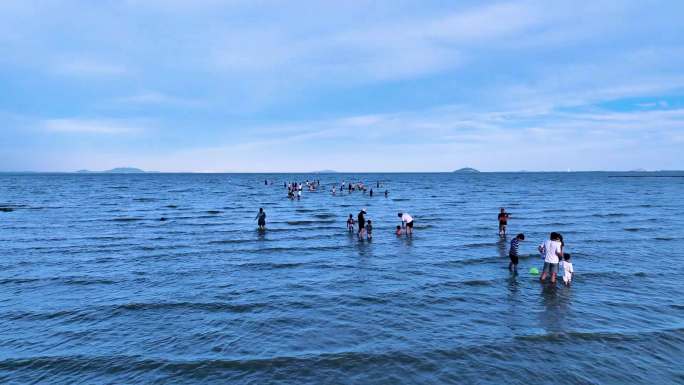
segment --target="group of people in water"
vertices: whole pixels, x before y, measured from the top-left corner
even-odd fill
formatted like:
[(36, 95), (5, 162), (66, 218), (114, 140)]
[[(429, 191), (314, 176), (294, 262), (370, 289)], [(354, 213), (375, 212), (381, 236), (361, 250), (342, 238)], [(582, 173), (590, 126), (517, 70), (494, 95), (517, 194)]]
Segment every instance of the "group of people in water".
[[(288, 199), (293, 200), (300, 200), (302, 196), (302, 192), (305, 185), (309, 192), (313, 192), (317, 190), (320, 186), (320, 180), (310, 181), (306, 180), (304, 183), (296, 182), (289, 182), (291, 183), (284, 182), (284, 187), (287, 187), (288, 193)], [(268, 180), (265, 180), (265, 184), (268, 185)]]
[[(570, 253), (564, 252), (565, 243), (561, 234), (556, 232), (552, 232), (549, 238), (540, 244), (537, 249), (544, 261), (540, 281), (545, 282), (547, 278), (550, 278), (551, 283), (555, 285), (560, 267), (563, 271), (563, 281), (566, 286), (570, 286), (574, 270), (573, 265), (570, 261), (571, 257)], [(519, 233), (511, 240), (509, 250), (509, 257), (510, 261), (508, 268), (511, 273), (517, 274), (517, 266), (519, 262), (519, 243), (525, 240), (525, 234)], [(498, 216), (499, 226), (499, 235), (505, 238), (507, 224), (510, 214), (506, 212), (502, 207)], [(530, 271), (538, 273), (538, 269), (534, 268)]]
[[(359, 239), (372, 239), (372, 235), (373, 225), (370, 219), (366, 220), (364, 216), (368, 213), (364, 207), (358, 214), (355, 222), (353, 214), (349, 214), (347, 222), (347, 227), (349, 232), (353, 233), (356, 225), (358, 228), (357, 234)], [(311, 192), (317, 191), (320, 186), (320, 180), (307, 181), (303, 182), (284, 182), (283, 185), (287, 189), (288, 199), (293, 200), (301, 200), (302, 192), (306, 185), (306, 189)], [(397, 214), (401, 221), (401, 225), (397, 225), (395, 233), (398, 237), (405, 233), (408, 238), (413, 235), (413, 217), (407, 213), (401, 212)], [(343, 181), (340, 185), (339, 192), (347, 191), (351, 194), (352, 192), (359, 191), (365, 194), (368, 193), (371, 198), (374, 194), (373, 188), (369, 188), (362, 182), (347, 182)], [(266, 227), (266, 213), (261, 207), (255, 218), (258, 224), (258, 230), (265, 231)], [(337, 184), (333, 184), (331, 190), (332, 195), (337, 195)], [(375, 188), (385, 187), (378, 180)], [(265, 185), (273, 185), (273, 181), (264, 180)], [(384, 196), (388, 198), (389, 190), (384, 189)]]
[[(357, 235), (359, 239), (372, 239), (372, 221), (364, 219), (367, 212), (365, 208), (364, 208), (358, 213), (356, 222), (354, 219), (353, 214), (349, 214), (347, 221), (347, 228), (350, 233), (353, 233), (355, 229), (355, 225), (358, 227)], [(395, 235), (400, 236), (405, 233), (407, 237), (412, 236), (414, 223), (413, 217), (407, 213), (398, 212), (398, 216), (401, 221), (401, 225), (397, 225), (395, 232)]]
[[(563, 270), (563, 282), (569, 286), (571, 282), (574, 271), (573, 265), (570, 261), (572, 255), (564, 252), (564, 243), (562, 235), (556, 232), (552, 232), (549, 238), (539, 245), (537, 249), (544, 261), (540, 281), (545, 282), (549, 277), (551, 283), (555, 285), (560, 268)], [(355, 220), (353, 214), (349, 214), (347, 221), (347, 230), (351, 233), (355, 232), (360, 240), (366, 239), (371, 241), (373, 234), (373, 225), (372, 220), (366, 219), (367, 209), (363, 208), (358, 213)], [(307, 181), (303, 183), (297, 182), (283, 183), (288, 192), (288, 198), (300, 200), (304, 186), (310, 191), (316, 191), (320, 186), (320, 180)], [(517, 274), (517, 268), (519, 261), (519, 247), (521, 242), (525, 240), (525, 234), (519, 233), (510, 240), (509, 255), (510, 262), (508, 268), (511, 273)], [(400, 211), (397, 215), (402, 223), (395, 228), (395, 235), (400, 236), (405, 235), (410, 238), (413, 233), (414, 219), (410, 214)], [(350, 194), (355, 191), (368, 192), (371, 197), (374, 193), (372, 188), (368, 188), (363, 182), (341, 182), (339, 192), (347, 190)], [(502, 207), (498, 215), (498, 230), (499, 236), (505, 238), (507, 227), (511, 215)], [(266, 214), (261, 207), (255, 219), (258, 225), (258, 229), (263, 232), (266, 228)], [(333, 184), (331, 191), (333, 195), (337, 194), (337, 185)], [(380, 188), (382, 184), (378, 181), (375, 188)], [(388, 197), (389, 191), (385, 189), (383, 194)], [(534, 268), (530, 271), (538, 273), (538, 269)], [(264, 184), (269, 184), (267, 179)]]
[[(350, 195), (353, 191), (360, 191), (364, 194), (368, 193), (370, 197), (374, 197), (374, 192), (373, 188), (369, 188), (362, 182), (355, 182), (357, 183), (347, 182), (343, 181), (340, 185), (339, 192), (342, 193), (346, 189)], [(331, 191), (332, 195), (336, 195), (338, 190), (336, 184), (333, 184)], [(388, 198), (389, 192), (386, 188), (384, 191), (384, 196)], [(376, 184), (376, 188), (381, 188), (382, 184), (378, 181)]]

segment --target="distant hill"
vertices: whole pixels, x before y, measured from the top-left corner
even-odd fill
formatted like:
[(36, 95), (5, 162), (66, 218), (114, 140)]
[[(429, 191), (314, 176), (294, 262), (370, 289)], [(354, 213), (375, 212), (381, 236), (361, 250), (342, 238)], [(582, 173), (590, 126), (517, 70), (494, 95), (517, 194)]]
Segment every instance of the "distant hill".
[(149, 172), (137, 168), (131, 167), (117, 167), (119, 168), (114, 168), (109, 170), (101, 171), (79, 170), (78, 169), (77, 173), (114, 173), (119, 174), (140, 173), (144, 173)]
[(318, 174), (326, 174), (337, 173), (337, 171), (333, 170), (322, 170), (318, 171), (314, 171), (313, 173)]
[(467, 168), (462, 168), (454, 171), (454, 173), (477, 173), (481, 172), (473, 168), (465, 167)]

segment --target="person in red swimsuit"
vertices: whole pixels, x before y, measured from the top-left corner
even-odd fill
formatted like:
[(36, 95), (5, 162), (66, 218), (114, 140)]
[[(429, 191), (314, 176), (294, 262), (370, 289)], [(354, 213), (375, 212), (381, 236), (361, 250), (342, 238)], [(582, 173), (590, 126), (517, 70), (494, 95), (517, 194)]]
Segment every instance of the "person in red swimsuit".
[(507, 222), (510, 216), (510, 214), (505, 212), (505, 210), (502, 206), (498, 215), (499, 227), (499, 235), (501, 236), (505, 236), (506, 234), (506, 230)]

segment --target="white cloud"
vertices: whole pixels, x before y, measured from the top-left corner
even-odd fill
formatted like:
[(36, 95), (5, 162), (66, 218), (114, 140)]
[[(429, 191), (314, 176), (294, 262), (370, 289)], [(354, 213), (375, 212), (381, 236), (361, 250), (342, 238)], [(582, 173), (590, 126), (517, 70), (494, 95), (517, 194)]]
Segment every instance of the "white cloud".
[(168, 94), (156, 91), (143, 91), (127, 96), (114, 99), (113, 102), (120, 104), (145, 105), (166, 105), (182, 107), (197, 107), (204, 104), (202, 101), (193, 99), (176, 97)]
[(62, 58), (57, 60), (53, 67), (54, 72), (61, 74), (68, 75), (91, 77), (104, 76), (108, 77), (125, 75), (130, 72), (127, 68), (121, 65), (107, 62), (96, 59), (80, 57), (75, 57), (73, 58)]
[(42, 126), (47, 132), (62, 133), (91, 134), (107, 134), (111, 135), (118, 134), (127, 134), (141, 131), (141, 127), (133, 125), (126, 121), (94, 119), (49, 119), (42, 122)]

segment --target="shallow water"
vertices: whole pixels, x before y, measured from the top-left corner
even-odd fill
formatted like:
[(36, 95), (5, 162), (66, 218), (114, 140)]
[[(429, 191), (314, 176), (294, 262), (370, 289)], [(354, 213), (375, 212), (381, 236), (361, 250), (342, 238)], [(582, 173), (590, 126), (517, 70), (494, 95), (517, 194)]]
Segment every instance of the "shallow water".
[[(633, 174), (587, 173), (355, 174), (353, 180), (380, 181), (391, 191), (387, 199), (376, 188), (375, 196), (327, 192), (331, 183), (353, 178), (344, 174), (319, 175), (325, 191), (303, 194), (302, 201), (287, 200), (284, 180), (304, 180), (312, 175), (159, 174), (125, 175), (39, 174), (0, 174), (0, 251), (0, 383), (235, 384), (413, 384), (476, 383), (650, 384), (684, 382), (684, 293), (683, 274), (684, 178), (654, 177), (632, 178)], [(563, 233), (577, 273), (572, 288), (543, 286), (527, 271), (542, 264), (535, 248), (552, 230)], [(519, 276), (511, 276), (507, 269), (508, 240), (498, 238), (496, 216), (501, 205), (512, 213), (508, 233), (525, 232)], [(361, 242), (346, 232), (346, 217), (364, 206), (374, 223), (374, 240)], [(396, 211), (407, 211), (415, 217), (416, 229), (412, 239), (395, 237)], [(268, 231), (257, 233), (254, 218), (260, 206), (267, 212)], [(276, 183), (264, 187), (264, 178)]]

